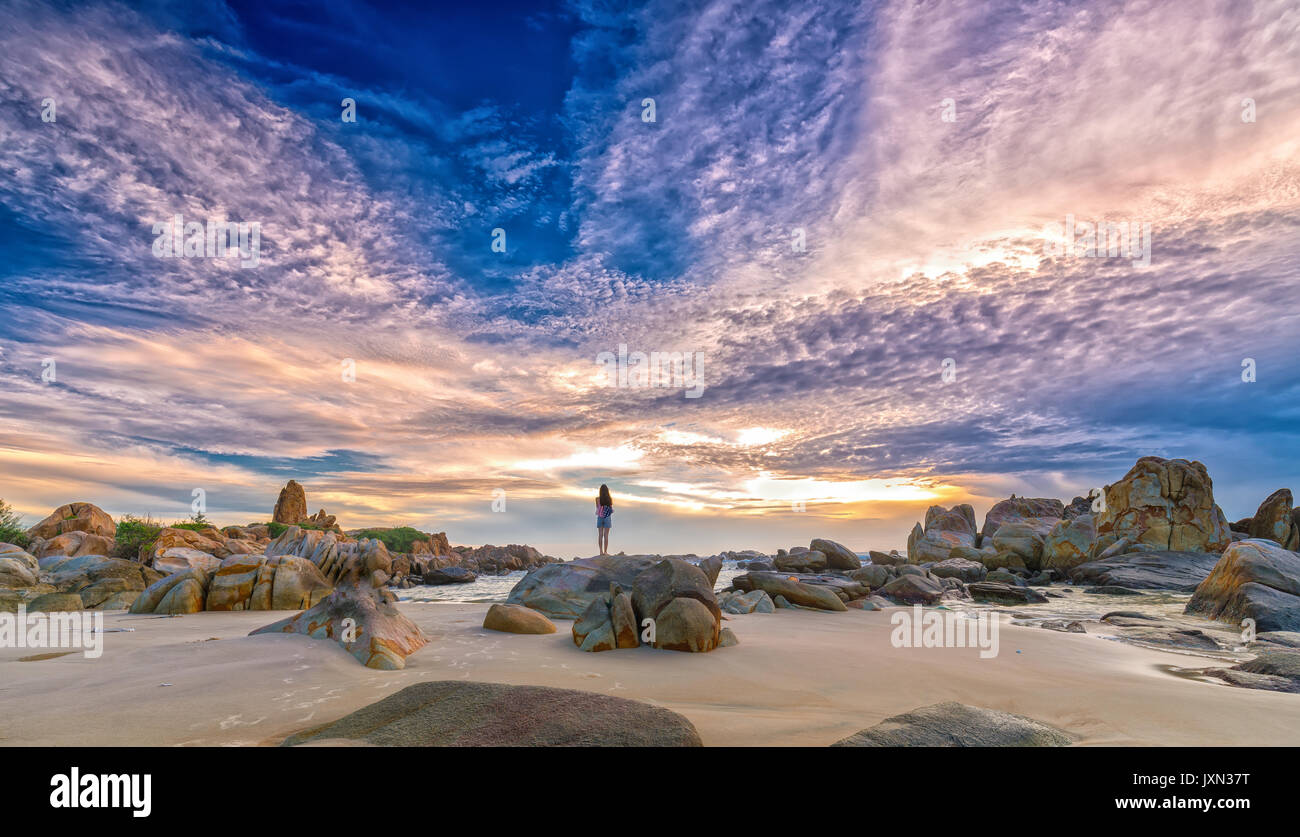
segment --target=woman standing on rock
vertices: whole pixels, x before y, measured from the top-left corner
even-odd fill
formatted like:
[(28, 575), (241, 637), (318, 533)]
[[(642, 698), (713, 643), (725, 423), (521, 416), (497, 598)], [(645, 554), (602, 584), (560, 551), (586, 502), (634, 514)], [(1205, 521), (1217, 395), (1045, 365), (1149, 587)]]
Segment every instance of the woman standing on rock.
[(596, 502), (596, 523), (598, 535), (598, 547), (600, 555), (608, 555), (609, 531), (611, 527), (613, 510), (612, 498), (607, 485), (601, 484)]

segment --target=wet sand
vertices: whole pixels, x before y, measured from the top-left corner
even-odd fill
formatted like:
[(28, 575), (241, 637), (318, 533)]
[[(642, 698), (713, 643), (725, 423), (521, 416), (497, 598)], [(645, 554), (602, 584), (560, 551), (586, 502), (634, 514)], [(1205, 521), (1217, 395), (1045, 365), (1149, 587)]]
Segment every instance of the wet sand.
[(106, 634), (104, 655), (95, 661), (79, 653), (24, 661), (35, 649), (0, 649), (0, 745), (212, 746), (277, 744), (293, 732), (335, 719), (410, 684), (427, 680), (464, 679), (573, 688), (644, 700), (676, 711), (693, 721), (706, 745), (826, 745), (897, 713), (948, 699), (1023, 714), (1064, 728), (1086, 745), (1300, 745), (1300, 695), (1249, 690), (1175, 675), (1169, 669), (1224, 665), (1222, 655), (1197, 656), (1129, 645), (1091, 634), (1071, 634), (1002, 622), (998, 657), (982, 660), (975, 648), (913, 649), (892, 647), (889, 611), (833, 613), (792, 610), (727, 617), (741, 645), (696, 655), (642, 648), (593, 654), (577, 651), (564, 621), (557, 635), (509, 635), (481, 629), (486, 604), (402, 603), (402, 608), (432, 639), (399, 673), (368, 670), (332, 643), (293, 635), (248, 637), (247, 632), (276, 620), (273, 612), (201, 613), (176, 618), (109, 613), (105, 628), (135, 628), (134, 632)]

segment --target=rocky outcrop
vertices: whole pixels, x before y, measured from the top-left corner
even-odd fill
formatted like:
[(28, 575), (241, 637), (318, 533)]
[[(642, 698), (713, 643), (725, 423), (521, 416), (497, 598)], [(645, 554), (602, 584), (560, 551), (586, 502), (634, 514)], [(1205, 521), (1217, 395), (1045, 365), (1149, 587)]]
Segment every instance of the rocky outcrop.
[(185, 547), (172, 547), (165, 550), (152, 560), (152, 567), (163, 574), (168, 575), (192, 569), (201, 569), (214, 572), (221, 563), (221, 559), (207, 552)]
[(1151, 550), (1121, 554), (1081, 564), (1067, 571), (1069, 578), (1076, 583), (1121, 587), (1144, 590), (1192, 591), (1202, 582), (1214, 567), (1220, 556), (1211, 553)]
[(558, 563), (558, 559), (543, 554), (532, 546), (513, 544), (502, 546), (488, 544), (477, 548), (463, 547), (454, 547), (448, 550), (449, 555), (434, 559), (427, 565), (434, 570), (450, 566), (459, 566), (481, 575), (498, 575), (515, 571), (528, 571), (554, 563)]
[(192, 569), (174, 573), (152, 584), (137, 597), (130, 608), (130, 613), (179, 614), (197, 613), (205, 609), (207, 590), (214, 572), (201, 569)]
[(1096, 538), (1095, 524), (1091, 514), (1079, 514), (1072, 518), (1061, 520), (1052, 528), (1044, 540), (1041, 551), (1041, 569), (1069, 570), (1090, 560), (1091, 551)]
[(309, 516), (305, 495), (305, 490), (301, 484), (291, 478), (281, 491), (275, 506), (272, 518), (273, 522), (291, 526), (297, 526), (307, 521)]
[(932, 506), (927, 510), (924, 527), (919, 523), (915, 525), (907, 543), (908, 561), (913, 564), (942, 561), (947, 559), (955, 547), (977, 547), (973, 508), (966, 503), (949, 509), (939, 506)]
[(1067, 732), (1024, 716), (948, 701), (887, 718), (878, 724), (839, 741), (832, 746), (898, 747), (907, 746), (952, 747), (1021, 747), (1066, 746), (1073, 743), (1074, 738)]
[(0, 543), (0, 588), (12, 589), (29, 587), (38, 584), (39, 566), (37, 558), (14, 544)]
[(1234, 543), (1226, 550), (1208, 575), (1196, 589), (1186, 608), (1187, 613), (1239, 625), (1246, 618), (1255, 619), (1255, 629), (1260, 632), (1279, 631), (1300, 631), (1300, 554), (1284, 549), (1271, 540), (1249, 539)]
[(55, 536), (49, 539), (33, 538), (28, 549), (39, 559), (54, 557), (80, 557), (90, 555), (108, 555), (113, 552), (114, 538), (102, 535), (83, 531), (70, 531)]
[(993, 538), (1002, 526), (1014, 523), (1028, 528), (1042, 537), (1046, 537), (1053, 527), (1064, 517), (1065, 507), (1059, 500), (1052, 498), (1029, 498), (1013, 497), (999, 502), (990, 509), (986, 516), (981, 533), (984, 538)]
[(483, 627), (488, 630), (520, 634), (548, 634), (557, 632), (556, 625), (540, 613), (520, 605), (492, 604), (486, 614)]
[(811, 541), (809, 547), (810, 551), (818, 551), (824, 554), (827, 559), (828, 568), (834, 570), (855, 570), (861, 568), (861, 560), (858, 555), (840, 543), (826, 539), (816, 538)]
[(294, 556), (232, 555), (213, 567), (202, 563), (181, 569), (150, 585), (135, 601), (131, 608), (132, 613), (191, 613), (204, 611), (281, 610), (301, 610), (314, 606), (332, 591), (331, 585), (310, 561)]
[(555, 747), (564, 746), (646, 747), (701, 746), (700, 737), (688, 719), (668, 710), (641, 702), (594, 693), (555, 688), (460, 681), (438, 681), (415, 684), (333, 722), (286, 738), (284, 745), (353, 740), (375, 746)]
[(79, 532), (106, 537), (111, 540), (116, 536), (116, 526), (112, 518), (100, 508), (90, 503), (74, 502), (60, 507), (27, 531), (28, 537), (49, 540), (70, 532)]
[(1128, 536), (1134, 543), (1174, 552), (1200, 552), (1221, 553), (1232, 541), (1226, 517), (1214, 502), (1211, 480), (1203, 463), (1181, 459), (1170, 460), (1151, 456), (1141, 458), (1120, 481), (1105, 487), (1105, 509), (1095, 518), (1099, 549), (1104, 549), (1119, 538)]

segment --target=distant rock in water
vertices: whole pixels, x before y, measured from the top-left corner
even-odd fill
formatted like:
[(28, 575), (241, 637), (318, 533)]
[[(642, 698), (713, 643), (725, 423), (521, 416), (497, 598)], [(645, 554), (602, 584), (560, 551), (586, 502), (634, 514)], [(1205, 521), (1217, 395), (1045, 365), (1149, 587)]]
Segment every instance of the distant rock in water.
[(435, 681), (412, 685), (334, 722), (291, 736), (283, 742), (284, 747), (333, 740), (352, 740), (378, 746), (548, 747), (563, 746), (643, 747), (701, 747), (699, 734), (688, 720), (675, 712), (638, 701), (576, 690), (461, 681)]
[(1024, 716), (948, 701), (887, 718), (878, 724), (839, 741), (831, 746), (882, 747), (919, 746), (930, 747), (1022, 747), (1067, 746), (1073, 743), (1074, 737), (1059, 729)]

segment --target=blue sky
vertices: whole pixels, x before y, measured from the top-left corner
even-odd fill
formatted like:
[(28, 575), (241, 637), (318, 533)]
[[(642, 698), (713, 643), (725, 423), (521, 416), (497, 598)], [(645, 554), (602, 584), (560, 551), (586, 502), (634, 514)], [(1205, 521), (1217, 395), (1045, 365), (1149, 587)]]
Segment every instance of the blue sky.
[[(1141, 454), (1201, 459), (1230, 520), (1247, 515), (1275, 488), (1292, 485), (1300, 401), (1296, 285), (1300, 252), (1300, 10), (1285, 2), (713, 3), (428, 4), (419, 9), (368, 3), (6, 3), (0, 56), (0, 496), (34, 518), (63, 502), (88, 499), (116, 514), (188, 515), (193, 487), (205, 488), (210, 517), (226, 523), (264, 519), (290, 475), (346, 526), (413, 524), (467, 543), (527, 542), (562, 556), (590, 553), (589, 495), (608, 481), (622, 502), (614, 549), (664, 552), (788, 546), (827, 535), (859, 548), (899, 546), (930, 502), (989, 504), (1012, 493), (1069, 498), (1120, 477)], [(260, 264), (155, 257), (153, 226), (175, 216), (260, 223)], [(1151, 224), (1151, 264), (1048, 253), (1043, 230), (1070, 217)], [(596, 357), (617, 349), (701, 353), (706, 390), (605, 388)], [(356, 100), (356, 122), (341, 121), (343, 98)], [(494, 491), (506, 491), (507, 511), (491, 512)], [(56, 120), (41, 120), (44, 99), (56, 100)], [(493, 230), (505, 231), (505, 253), (492, 250)]]

